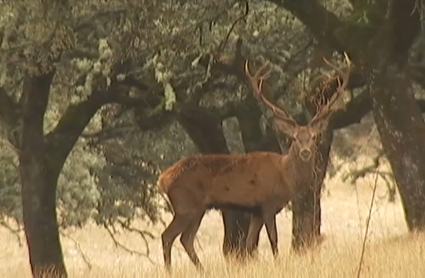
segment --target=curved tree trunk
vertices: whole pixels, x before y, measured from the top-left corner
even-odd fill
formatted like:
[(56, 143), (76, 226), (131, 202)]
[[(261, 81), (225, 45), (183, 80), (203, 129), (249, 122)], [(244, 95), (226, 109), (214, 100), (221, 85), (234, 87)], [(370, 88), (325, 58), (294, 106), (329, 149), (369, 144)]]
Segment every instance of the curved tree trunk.
[[(425, 230), (425, 148), (422, 147), (425, 136), (425, 123), (413, 95), (406, 68), (409, 50), (421, 30), (421, 15), (417, 0), (405, 0), (379, 1), (371, 6), (380, 13), (376, 14), (376, 20), (366, 28), (341, 20), (318, 1), (303, 0), (295, 1), (269, 0), (291, 12), (308, 27), (317, 40), (326, 43), (338, 52), (348, 51), (357, 67), (365, 74), (371, 74), (368, 78), (373, 106), (373, 114), (383, 146), (391, 166), (402, 200), (407, 224), (410, 231)], [(423, 74), (413, 75), (410, 67), (410, 77), (423, 86)]]
[(296, 197), (292, 202), (292, 210), (293, 214), (292, 219), (292, 236), (291, 245), (294, 251), (299, 251), (311, 247), (315, 244), (320, 237), (321, 217), (321, 191), (327, 168), (330, 150), (333, 137), (333, 128), (329, 128), (323, 135), (321, 143), (318, 146), (318, 157), (316, 161), (317, 181), (305, 187), (308, 188)]
[(28, 247), (31, 268), (34, 277), (67, 277), (59, 236), (56, 211), (56, 194), (57, 180), (59, 173), (50, 170), (43, 129), (43, 121), (48, 101), (50, 85), (55, 72), (51, 72), (40, 76), (25, 76), (23, 90), (23, 110), (22, 133), (19, 158), (19, 166), (22, 188), (21, 192), (22, 198), (24, 228)]
[(420, 109), (414, 97), (412, 85), (410, 80), (406, 73), (406, 68), (409, 50), (420, 31), (421, 25), (421, 16), (415, 0), (394, 0), (389, 7), (389, 15), (381, 29), (370, 45), (368, 56), (370, 92), (373, 105), (373, 114), (382, 143), (392, 169), (400, 194), (407, 224), (410, 231), (425, 231), (425, 149), (423, 145), (425, 134), (425, 123)]
[(373, 100), (373, 114), (381, 140), (382, 144), (387, 156), (396, 180), (399, 190), (407, 224), (410, 231), (425, 231), (425, 149), (423, 146), (425, 135), (425, 123), (421, 112), (414, 98), (413, 91), (410, 82), (405, 75), (395, 66), (380, 71), (376, 76), (372, 75), (372, 83), (371, 96)]
[[(200, 152), (204, 154), (221, 153), (228, 154), (229, 150), (223, 132), (221, 119), (210, 113), (198, 107), (194, 107), (190, 108), (186, 108), (183, 112), (179, 114), (178, 120)], [(224, 227), (223, 254), (226, 256), (233, 254), (240, 254), (245, 247), (245, 237), (250, 218), (249, 215), (243, 212), (234, 210), (227, 209), (222, 211), (222, 215)]]
[[(304, 186), (305, 190), (298, 195), (292, 202), (292, 235), (291, 246), (293, 250), (300, 251), (313, 246), (320, 237), (321, 217), (321, 191), (326, 173), (331, 145), (333, 138), (333, 127), (331, 123), (323, 134), (320, 142), (316, 143), (318, 154), (315, 162), (316, 168), (316, 180), (310, 184)], [(321, 95), (317, 93), (320, 85), (321, 75), (309, 81), (312, 88), (309, 95), (311, 98), (305, 99), (305, 105), (309, 114), (315, 114), (317, 109), (316, 105), (320, 104), (323, 105)], [(326, 45), (319, 42), (314, 49), (315, 54), (313, 59), (310, 64), (311, 68), (316, 71), (319, 71), (323, 64), (323, 57), (328, 58), (332, 55), (332, 50)], [(321, 92), (328, 102), (335, 90), (334, 86), (330, 86), (325, 90)], [(306, 119), (299, 119), (300, 123)]]

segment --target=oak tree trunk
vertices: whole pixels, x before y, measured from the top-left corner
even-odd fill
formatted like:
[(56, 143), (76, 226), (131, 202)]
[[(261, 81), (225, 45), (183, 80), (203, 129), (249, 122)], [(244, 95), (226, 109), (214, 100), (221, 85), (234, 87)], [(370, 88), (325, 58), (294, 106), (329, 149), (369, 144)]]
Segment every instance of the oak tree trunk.
[[(356, 65), (365, 75), (369, 75), (370, 93), (373, 104), (373, 114), (381, 140), (400, 192), (407, 224), (411, 231), (424, 230), (425, 224), (425, 149), (423, 145), (425, 134), (425, 126), (423, 118), (414, 100), (411, 86), (405, 73), (409, 51), (413, 43), (417, 38), (421, 28), (421, 9), (418, 9), (418, 0), (377, 1), (375, 19), (367, 28), (360, 27), (339, 19), (318, 1), (299, 1), (271, 1), (290, 11), (307, 26), (317, 40), (327, 44), (340, 53), (347, 50)], [(418, 78), (414, 78), (423, 85)]]
[(56, 211), (56, 194), (57, 180), (59, 173), (50, 171), (43, 131), (43, 121), (48, 101), (50, 85), (55, 72), (50, 72), (39, 76), (25, 76), (23, 88), (23, 110), (22, 135), (20, 145), (19, 166), (22, 188), (21, 192), (22, 198), (24, 228), (28, 247), (31, 269), (34, 277), (67, 277), (59, 236)]
[(395, 0), (391, 4), (385, 23), (370, 45), (367, 52), (368, 56), (370, 93), (372, 99), (374, 119), (386, 154), (393, 172), (400, 194), (407, 224), (410, 231), (425, 231), (425, 149), (423, 145), (425, 134), (425, 123), (420, 108), (415, 100), (411, 82), (406, 73), (409, 50), (421, 30), (421, 15), (417, 7), (417, 0)]
[(333, 129), (329, 127), (323, 134), (321, 141), (318, 145), (318, 153), (316, 161), (316, 171), (317, 177), (315, 182), (305, 186), (306, 190), (299, 194), (292, 202), (292, 236), (291, 245), (294, 251), (300, 251), (313, 246), (320, 237), (321, 219), (321, 191), (327, 168), (330, 150), (333, 137)]
[(425, 124), (421, 111), (414, 98), (412, 87), (408, 78), (403, 71), (394, 65), (376, 71), (371, 74), (371, 96), (373, 100), (373, 114), (381, 140), (384, 149), (395, 177), (400, 194), (407, 224), (410, 231), (425, 230), (425, 148), (423, 147), (425, 136)]
[[(226, 140), (223, 133), (221, 119), (214, 115), (204, 111), (201, 109), (195, 107), (190, 109), (186, 109), (179, 115), (178, 120), (198, 149), (203, 154), (218, 154), (216, 153), (228, 154), (229, 152)], [(224, 227), (223, 254), (226, 256), (233, 254), (240, 254), (245, 248), (245, 244), (247, 229), (250, 221), (249, 214), (236, 210), (224, 209), (222, 212), (222, 216)]]

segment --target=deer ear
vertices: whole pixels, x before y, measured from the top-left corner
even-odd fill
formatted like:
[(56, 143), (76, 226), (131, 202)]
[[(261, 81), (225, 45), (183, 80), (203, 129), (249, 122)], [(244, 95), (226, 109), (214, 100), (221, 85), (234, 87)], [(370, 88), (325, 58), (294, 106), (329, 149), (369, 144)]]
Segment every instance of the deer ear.
[(278, 130), (287, 134), (293, 138), (296, 132), (297, 126), (296, 122), (282, 119), (276, 118), (275, 117), (274, 122), (275, 126), (279, 129)]

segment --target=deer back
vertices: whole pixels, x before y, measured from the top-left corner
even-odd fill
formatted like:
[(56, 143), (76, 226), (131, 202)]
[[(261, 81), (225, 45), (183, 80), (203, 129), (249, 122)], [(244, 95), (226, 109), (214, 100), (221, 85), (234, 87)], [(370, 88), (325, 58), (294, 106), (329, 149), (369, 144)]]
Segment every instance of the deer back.
[[(227, 155), (209, 155), (189, 157), (181, 160), (169, 168), (160, 176), (158, 181), (160, 188), (163, 192), (168, 192), (172, 191), (177, 192), (171, 194), (182, 194), (184, 192), (201, 201), (208, 206), (220, 206), (228, 204), (237, 204), (247, 206), (254, 206), (263, 201), (265, 197), (278, 192), (281, 194), (290, 194), (283, 183), (281, 165), (282, 156), (276, 153), (260, 152), (254, 152), (249, 154)], [(286, 189), (282, 193), (282, 188)]]

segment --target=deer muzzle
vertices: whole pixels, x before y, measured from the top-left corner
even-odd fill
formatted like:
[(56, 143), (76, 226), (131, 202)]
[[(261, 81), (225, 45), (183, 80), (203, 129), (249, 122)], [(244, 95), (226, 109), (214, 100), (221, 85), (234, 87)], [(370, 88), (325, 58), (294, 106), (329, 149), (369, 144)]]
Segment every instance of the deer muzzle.
[(311, 150), (307, 149), (301, 149), (299, 153), (300, 158), (304, 161), (306, 162), (310, 160), (312, 155)]

